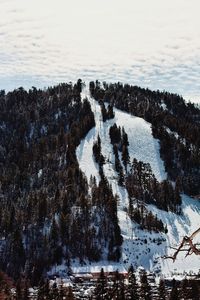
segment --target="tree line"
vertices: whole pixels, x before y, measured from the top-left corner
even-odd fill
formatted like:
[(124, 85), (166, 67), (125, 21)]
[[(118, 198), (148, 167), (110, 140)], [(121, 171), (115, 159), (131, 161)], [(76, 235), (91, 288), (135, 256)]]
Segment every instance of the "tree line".
[[(102, 268), (98, 278), (93, 284), (93, 287), (84, 299), (97, 300), (105, 299), (106, 300), (112, 299), (121, 300), (138, 300), (142, 299), (147, 300), (155, 299), (164, 300), (180, 300), (182, 299), (187, 300), (191, 299), (195, 300), (199, 299), (199, 279), (188, 279), (186, 278), (178, 281), (174, 279), (169, 282), (165, 282), (164, 278), (160, 278), (159, 283), (155, 284), (155, 279), (153, 274), (148, 275), (146, 271), (143, 270), (137, 275), (132, 265), (129, 268), (126, 276), (117, 270), (110, 275), (106, 274)], [(81, 292), (76, 293), (74, 287), (65, 285), (61, 279), (59, 283), (56, 281), (50, 282), (50, 280), (41, 280), (35, 289), (30, 290), (30, 282), (24, 277), (19, 278), (16, 284), (13, 284), (10, 279), (0, 272), (0, 293), (1, 299), (16, 300), (26, 300), (30, 299), (41, 300), (45, 299), (54, 300), (69, 300), (82, 299)], [(82, 287), (84, 287), (84, 283), (82, 283)]]
[[(95, 124), (94, 116), (89, 101), (81, 98), (83, 84), (80, 79), (75, 84), (65, 83), (42, 90), (34, 87), (27, 91), (22, 88), (7, 93), (0, 91), (0, 164), (1, 168), (0, 181), (0, 240), (1, 244), (0, 251), (0, 264), (3, 271), (16, 280), (23, 274), (29, 279), (32, 285), (38, 284), (40, 278), (46, 277), (47, 272), (52, 266), (64, 263), (69, 269), (72, 259), (78, 259), (82, 265), (85, 260), (96, 261), (102, 259), (119, 260), (122, 240), (117, 218), (117, 200), (104, 176), (98, 185), (93, 177), (89, 183), (80, 169), (76, 155), (76, 148), (88, 132)], [(92, 195), (88, 190), (92, 189)]]
[(164, 91), (153, 91), (135, 86), (119, 83), (109, 84), (105, 82), (101, 85), (99, 81), (90, 83), (90, 90), (91, 94), (96, 100), (106, 102), (115, 107), (136, 116), (141, 117), (152, 124), (152, 132), (154, 137), (160, 140), (160, 149), (161, 157), (164, 161), (166, 170), (169, 176), (169, 179), (175, 181), (179, 177), (182, 191), (190, 195), (195, 196), (200, 194), (200, 150), (200, 109), (192, 103), (186, 103), (181, 96)]

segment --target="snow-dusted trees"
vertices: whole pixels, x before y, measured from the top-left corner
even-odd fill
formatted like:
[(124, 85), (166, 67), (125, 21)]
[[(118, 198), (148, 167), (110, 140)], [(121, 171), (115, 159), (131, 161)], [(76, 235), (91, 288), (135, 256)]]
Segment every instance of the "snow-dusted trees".
[(166, 292), (165, 283), (163, 279), (161, 277), (160, 279), (158, 288), (158, 292), (159, 300), (166, 300), (166, 295), (167, 297)]
[(101, 105), (101, 110), (102, 118), (103, 122), (104, 122), (110, 119), (113, 119), (115, 115), (113, 110), (113, 106), (112, 105), (108, 105), (107, 109), (103, 101), (99, 101), (100, 107)]
[(100, 244), (107, 240), (108, 252), (108, 260), (112, 260), (117, 261), (120, 259), (121, 254), (121, 250), (120, 246), (121, 246), (123, 240), (121, 234), (117, 216), (117, 197), (113, 195), (112, 189), (108, 182), (107, 178), (104, 176), (102, 176), (98, 186), (94, 185), (92, 189), (92, 202), (96, 209), (96, 214), (102, 217), (95, 220), (95, 224), (98, 224), (99, 229), (98, 230), (97, 235), (99, 238), (99, 242)]
[[(119, 185), (123, 186), (124, 184), (124, 172), (123, 167), (121, 163), (121, 160), (122, 160), (126, 173), (127, 171), (127, 167), (130, 161), (130, 159), (128, 149), (129, 142), (128, 141), (128, 136), (125, 131), (123, 127), (121, 131), (121, 127), (117, 127), (117, 126), (115, 123), (114, 125), (110, 127), (109, 133), (111, 142), (113, 146), (113, 152), (115, 156), (115, 165), (116, 173), (117, 171), (119, 177), (118, 180)], [(121, 153), (121, 159), (120, 158), (119, 156), (118, 149)]]
[(136, 280), (135, 272), (133, 266), (131, 265), (128, 270), (128, 282), (125, 294), (127, 300), (139, 300), (139, 286)]
[(192, 103), (186, 103), (181, 96), (167, 92), (153, 91), (135, 86), (120, 83), (110, 84), (106, 84), (101, 88), (100, 84), (93, 82), (90, 84), (92, 96), (97, 100), (102, 99), (117, 108), (132, 114), (143, 118), (152, 124), (152, 132), (154, 137), (160, 140), (160, 150), (161, 156), (165, 163), (165, 168), (169, 175), (170, 180), (176, 181), (176, 180), (179, 175), (183, 191), (188, 194), (194, 196), (198, 196), (200, 193), (200, 176), (199, 172), (200, 166), (200, 156), (199, 152), (200, 144), (200, 109)]
[(105, 161), (105, 159), (101, 151), (101, 140), (99, 135), (98, 134), (97, 141), (94, 142), (93, 147), (93, 153), (95, 160), (99, 165), (101, 167), (102, 167)]
[(147, 274), (145, 270), (144, 270), (140, 276), (140, 291), (141, 299), (147, 300), (151, 300), (152, 298), (151, 291), (151, 287), (148, 281)]
[(98, 279), (96, 283), (95, 289), (94, 291), (94, 295), (95, 299), (100, 300), (107, 299), (108, 297), (108, 293), (107, 278), (104, 273), (104, 269), (102, 268)]
[[(68, 261), (71, 254), (76, 255), (76, 247), (80, 248), (81, 257), (87, 256), (92, 260), (98, 251), (86, 250), (75, 244), (74, 248), (70, 247), (74, 234), (73, 230), (80, 227), (86, 233), (79, 237), (79, 243), (84, 245), (83, 239), (87, 236), (96, 237), (90, 226), (91, 219), (83, 224), (83, 215), (87, 209), (91, 212), (91, 207), (87, 208), (88, 198), (88, 186), (85, 178), (79, 169), (76, 154), (76, 147), (80, 141), (95, 124), (90, 104), (87, 99), (81, 101), (82, 80), (78, 80), (76, 84), (62, 84), (43, 90), (33, 88), (26, 92), (22, 87), (7, 94), (0, 92), (0, 118), (3, 126), (0, 126), (0, 162), (1, 166), (0, 185), (1, 200), (0, 215), (0, 237), (4, 239), (4, 244), (1, 249), (0, 260), (2, 268), (12, 276), (17, 277), (20, 272), (25, 272), (35, 284), (53, 263), (61, 263), (62, 257)], [(80, 211), (79, 221), (74, 228), (72, 226), (76, 215)], [(99, 248), (94, 245), (92, 249)]]
[(153, 173), (149, 164), (138, 161), (134, 158), (132, 165), (132, 167), (126, 178), (126, 187), (130, 197), (133, 197), (146, 203), (151, 203), (157, 205), (161, 209), (166, 210), (170, 210), (177, 213), (180, 213), (181, 198), (179, 192), (178, 186), (174, 189), (172, 184), (169, 180), (165, 180), (160, 183), (157, 181)]
[(160, 219), (150, 211), (148, 211), (146, 207), (141, 203), (135, 203), (134, 206), (131, 200), (132, 199), (130, 199), (128, 211), (130, 218), (135, 222), (139, 224), (141, 229), (146, 229), (144, 230), (159, 232), (163, 232), (167, 233), (167, 228), (163, 223), (161, 219)]
[(118, 144), (119, 145), (121, 141), (121, 128), (119, 127), (117, 127), (116, 122), (114, 125), (110, 127), (109, 133), (112, 145), (113, 144), (114, 146), (114, 144)]

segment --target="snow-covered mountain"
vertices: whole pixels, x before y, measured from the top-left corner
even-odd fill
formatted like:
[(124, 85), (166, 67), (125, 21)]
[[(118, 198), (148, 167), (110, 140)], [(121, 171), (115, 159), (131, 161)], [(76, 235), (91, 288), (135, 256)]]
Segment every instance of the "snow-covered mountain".
[(99, 179), (99, 170), (93, 156), (93, 144), (99, 135), (102, 144), (102, 153), (105, 158), (105, 163), (103, 166), (104, 173), (112, 187), (114, 193), (119, 197), (118, 206), (118, 217), (121, 233), (123, 237), (122, 252), (122, 256), (119, 263), (111, 263), (106, 261), (101, 261), (97, 263), (89, 263), (82, 268), (75, 263), (71, 264), (74, 271), (94, 271), (99, 270), (103, 266), (105, 270), (127, 270), (131, 264), (137, 268), (141, 266), (148, 270), (163, 274), (169, 276), (173, 273), (198, 272), (200, 265), (200, 261), (198, 256), (192, 255), (185, 258), (184, 253), (180, 253), (177, 259), (174, 263), (169, 259), (163, 259), (163, 255), (170, 255), (174, 251), (169, 247), (176, 247), (185, 235), (189, 235), (200, 226), (200, 203), (189, 197), (184, 194), (181, 195), (182, 199), (182, 214), (178, 215), (174, 213), (161, 210), (153, 205), (146, 205), (147, 209), (152, 212), (167, 225), (168, 233), (153, 233), (140, 229), (137, 223), (131, 221), (127, 211), (129, 201), (127, 190), (123, 187), (119, 186), (117, 178), (117, 174), (114, 167), (114, 157), (109, 135), (109, 129), (115, 122), (117, 126), (123, 127), (128, 135), (130, 161), (136, 159), (150, 164), (153, 172), (159, 182), (167, 178), (163, 162), (160, 156), (160, 148), (159, 141), (153, 137), (150, 123), (141, 118), (132, 116), (115, 108), (114, 110), (115, 118), (102, 122), (101, 108), (98, 102), (91, 98), (88, 90), (86, 88), (82, 93), (82, 99), (88, 97), (95, 117), (95, 127), (90, 130), (77, 148), (76, 153), (81, 170), (84, 172), (89, 182), (91, 176), (95, 176), (98, 183)]

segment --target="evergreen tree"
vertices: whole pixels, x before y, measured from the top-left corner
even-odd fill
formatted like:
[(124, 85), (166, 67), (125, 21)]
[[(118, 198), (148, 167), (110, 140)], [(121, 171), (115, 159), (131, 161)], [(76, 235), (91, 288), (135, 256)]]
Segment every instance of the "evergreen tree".
[(124, 279), (122, 275), (120, 274), (118, 270), (115, 273), (113, 285), (111, 293), (111, 297), (112, 297), (111, 299), (121, 300), (125, 300), (125, 294)]
[(50, 292), (49, 281), (47, 280), (45, 281), (42, 279), (39, 284), (38, 292), (37, 296), (37, 300), (51, 299), (50, 298)]
[(19, 229), (17, 229), (12, 233), (11, 237), (10, 246), (10, 251), (9, 255), (10, 255), (9, 259), (10, 261), (8, 269), (8, 273), (13, 274), (11, 275), (15, 278), (19, 278), (19, 274), (23, 271), (25, 263), (25, 253), (22, 241), (22, 238), (21, 233)]
[(52, 299), (59, 300), (59, 292), (56, 282), (54, 282), (50, 290), (50, 299), (51, 299), (54, 300)]
[(144, 270), (141, 275), (140, 278), (141, 287), (140, 290), (140, 295), (142, 299), (146, 300), (150, 300), (152, 299), (151, 294), (151, 288), (148, 282), (147, 275), (146, 271)]
[(113, 110), (113, 106), (109, 104), (107, 110), (107, 118), (110, 119), (114, 118), (115, 115)]
[(195, 300), (199, 300), (200, 290), (199, 281), (197, 280), (191, 280), (189, 284), (189, 285), (191, 289), (191, 299)]
[(95, 298), (95, 299), (99, 300), (103, 299), (107, 299), (107, 281), (106, 277), (104, 273), (104, 269), (102, 268), (98, 279), (96, 285), (94, 292)]
[(16, 300), (21, 300), (22, 298), (22, 288), (21, 283), (21, 279), (20, 277), (17, 281), (16, 286)]
[(53, 218), (51, 228), (50, 237), (52, 245), (55, 246), (57, 245), (59, 237), (59, 229), (57, 224), (55, 218)]
[(66, 300), (75, 300), (76, 299), (74, 295), (71, 287), (68, 288), (65, 298), (66, 296)]
[(179, 295), (180, 297), (179, 293), (176, 280), (174, 278), (173, 280), (172, 291), (171, 289), (169, 300), (178, 300), (180, 299)]
[(158, 292), (159, 300), (166, 300), (166, 294), (165, 283), (163, 279), (160, 279), (158, 290)]
[(107, 111), (105, 107), (105, 105), (102, 101), (101, 106), (101, 110), (103, 122), (105, 122), (107, 119)]
[(188, 299), (192, 298), (190, 296), (190, 291), (191, 293), (189, 286), (188, 280), (186, 278), (182, 280), (180, 290), (180, 298), (184, 299)]
[(28, 300), (29, 298), (29, 286), (27, 278), (25, 278), (23, 282), (23, 295), (22, 299), (24, 300)]
[(139, 293), (139, 287), (136, 280), (136, 276), (135, 275), (133, 266), (131, 265), (128, 270), (128, 283), (126, 291), (126, 299), (129, 300), (139, 300), (139, 296), (138, 291)]
[(129, 145), (128, 136), (124, 129), (124, 127), (122, 127), (122, 145), (123, 145), (127, 148)]
[(126, 173), (127, 171), (127, 166), (130, 160), (129, 154), (127, 146), (123, 145), (122, 148), (122, 160), (125, 167)]

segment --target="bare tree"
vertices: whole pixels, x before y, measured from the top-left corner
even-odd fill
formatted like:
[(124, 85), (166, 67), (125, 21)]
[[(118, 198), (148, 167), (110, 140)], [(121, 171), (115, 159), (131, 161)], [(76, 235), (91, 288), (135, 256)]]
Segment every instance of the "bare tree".
[(186, 257), (193, 254), (198, 255), (200, 255), (200, 248), (198, 248), (196, 247), (200, 245), (199, 243), (194, 243), (193, 240), (200, 232), (200, 227), (189, 236), (184, 236), (178, 248), (171, 247), (171, 249), (172, 249), (176, 250), (173, 255), (169, 256), (166, 255), (162, 258), (167, 259), (172, 259), (173, 261), (173, 263), (176, 259), (179, 252), (186, 252), (185, 258)]

